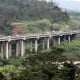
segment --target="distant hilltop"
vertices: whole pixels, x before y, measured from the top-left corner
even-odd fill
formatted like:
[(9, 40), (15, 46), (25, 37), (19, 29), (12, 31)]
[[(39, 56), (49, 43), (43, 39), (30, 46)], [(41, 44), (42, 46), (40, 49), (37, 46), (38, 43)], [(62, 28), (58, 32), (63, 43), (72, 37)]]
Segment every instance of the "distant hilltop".
[(51, 1), (52, 2), (46, 2), (46, 0), (0, 0), (0, 19), (10, 21), (14, 21), (12, 22), (19, 21), (28, 20), (28, 21), (40, 19), (45, 19), (43, 18), (48, 19), (53, 22), (65, 21), (69, 20), (69, 17), (66, 11), (62, 11), (61, 8), (59, 8), (56, 4)]

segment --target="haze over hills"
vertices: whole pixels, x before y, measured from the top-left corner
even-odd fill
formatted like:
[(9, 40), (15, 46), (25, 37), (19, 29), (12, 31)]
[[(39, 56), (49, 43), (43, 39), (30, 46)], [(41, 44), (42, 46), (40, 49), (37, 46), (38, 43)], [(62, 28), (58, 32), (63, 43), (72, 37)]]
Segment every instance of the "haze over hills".
[(69, 10), (67, 10), (68, 14), (71, 16), (80, 17), (80, 12)]
[[(57, 3), (59, 6), (60, 7), (62, 8), (67, 9), (74, 11), (80, 12), (80, 0), (52, 0), (53, 1)], [(51, 1), (51, 0), (47, 0), (47, 1)]]

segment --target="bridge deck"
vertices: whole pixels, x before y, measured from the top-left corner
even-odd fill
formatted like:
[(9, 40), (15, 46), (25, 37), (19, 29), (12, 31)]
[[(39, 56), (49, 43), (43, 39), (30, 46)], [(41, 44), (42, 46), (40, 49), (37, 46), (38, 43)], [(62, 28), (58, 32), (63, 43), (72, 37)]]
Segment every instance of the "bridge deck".
[(43, 38), (48, 37), (59, 36), (68, 35), (79, 34), (80, 32), (80, 30), (78, 30), (74, 31), (62, 32), (58, 31), (52, 32), (38, 33), (30, 34), (22, 35), (8, 36), (2, 36), (0, 37), (0, 41), (6, 41), (17, 40), (22, 39), (23, 40), (35, 38)]

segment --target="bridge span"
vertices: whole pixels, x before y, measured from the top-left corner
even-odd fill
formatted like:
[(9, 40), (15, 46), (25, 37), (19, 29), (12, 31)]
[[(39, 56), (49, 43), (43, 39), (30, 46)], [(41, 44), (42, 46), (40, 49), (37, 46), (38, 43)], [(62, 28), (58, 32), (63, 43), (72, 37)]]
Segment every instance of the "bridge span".
[(38, 50), (39, 40), (41, 40), (42, 45), (42, 49), (45, 49), (45, 45), (48, 50), (50, 48), (50, 44), (52, 44), (52, 46), (55, 46), (56, 44), (60, 44), (61, 42), (66, 40), (70, 42), (75, 36), (76, 35), (80, 33), (80, 30), (75, 30), (77, 31), (72, 31), (64, 32), (60, 31), (50, 32), (38, 33), (30, 34), (22, 35), (8, 36), (0, 36), (0, 46), (1, 50), (0, 51), (1, 55), (0, 53), (1, 57), (5, 57), (6, 59), (10, 59), (8, 58), (12, 56), (12, 42), (16, 41), (15, 42), (15, 46), (16, 44), (15, 49), (16, 49), (15, 52), (16, 50), (15, 54), (16, 52), (16, 57), (23, 56), (24, 56), (25, 52), (25, 44), (27, 43), (25, 43), (27, 39), (30, 43), (30, 50), (32, 53), (33, 49), (33, 43), (34, 45), (34, 51), (37, 52)]

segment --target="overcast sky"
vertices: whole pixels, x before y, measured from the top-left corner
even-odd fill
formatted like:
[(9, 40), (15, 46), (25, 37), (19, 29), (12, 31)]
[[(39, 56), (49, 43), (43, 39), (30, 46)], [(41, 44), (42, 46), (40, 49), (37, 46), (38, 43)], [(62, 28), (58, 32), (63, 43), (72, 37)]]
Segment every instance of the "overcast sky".
[[(52, 0), (57, 3), (60, 7), (70, 9), (71, 10), (80, 11), (80, 0)], [(51, 0), (47, 0), (49, 1)]]

